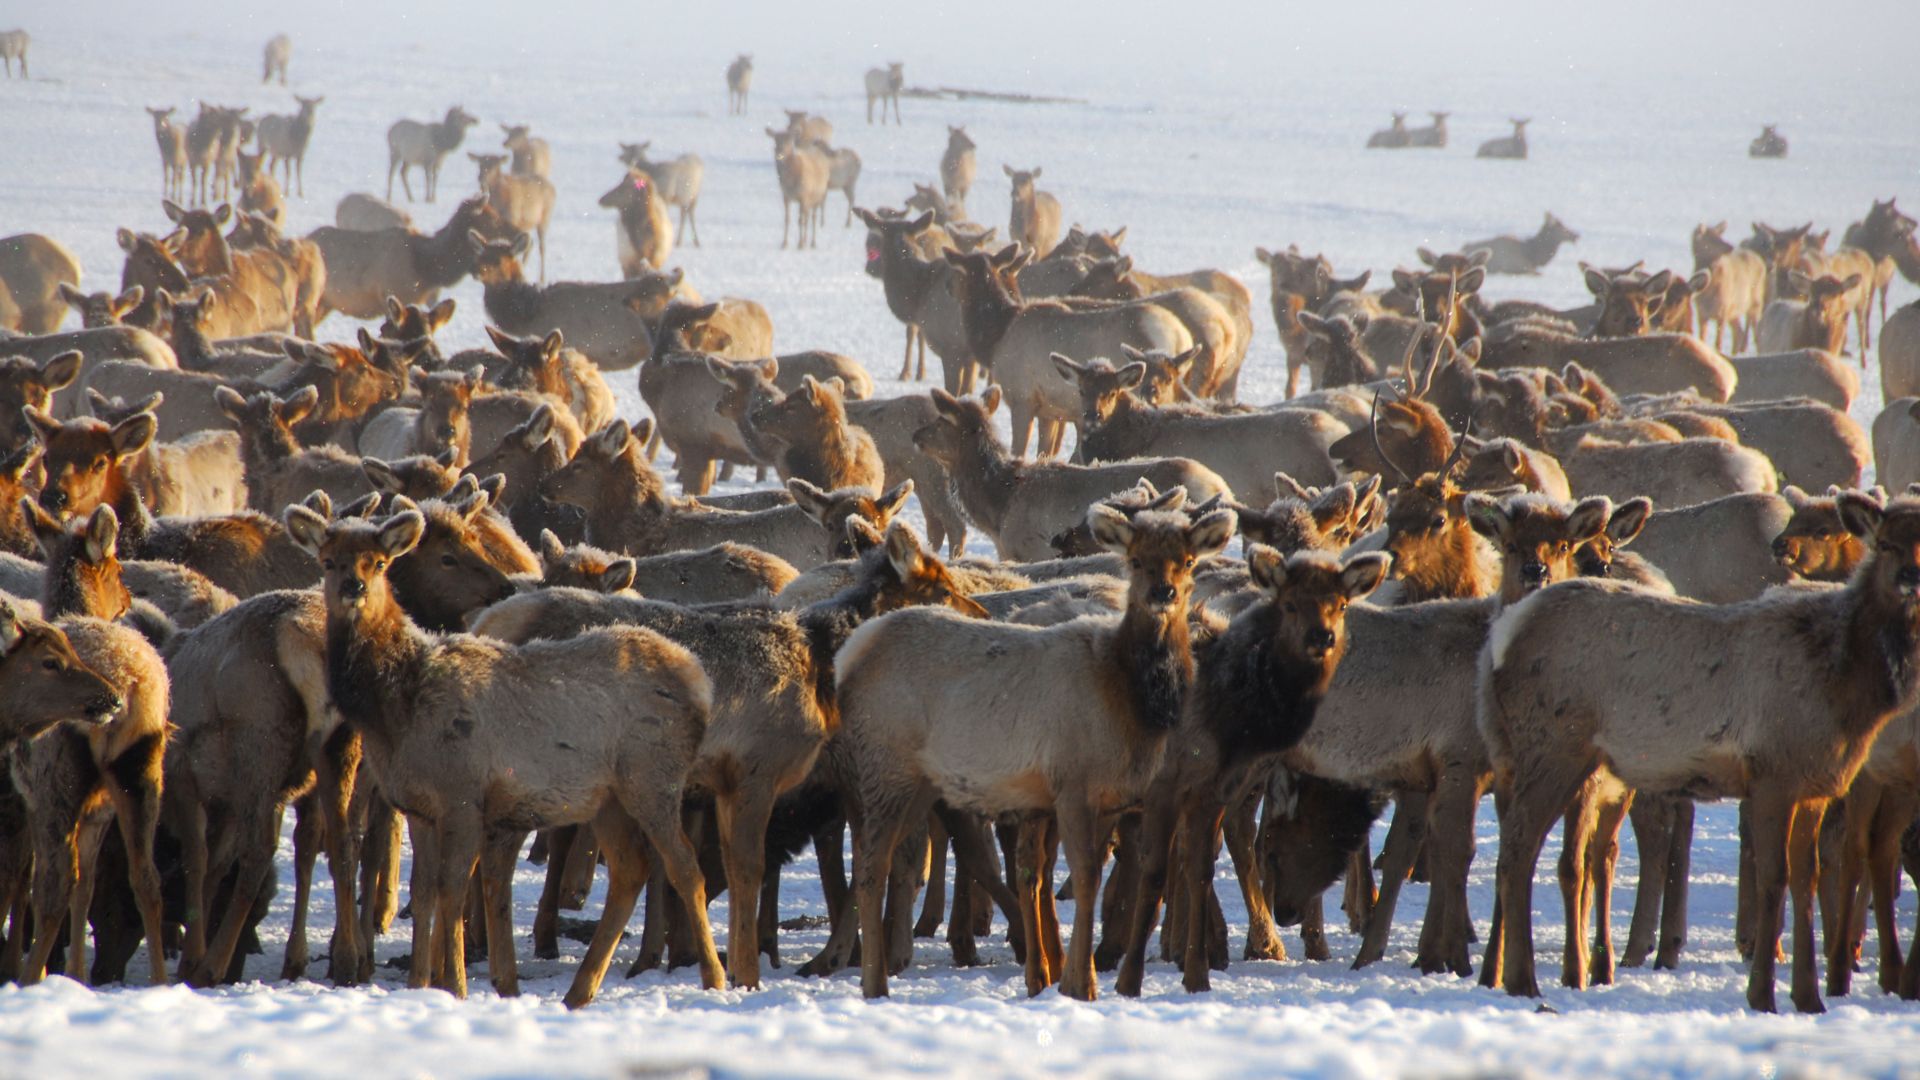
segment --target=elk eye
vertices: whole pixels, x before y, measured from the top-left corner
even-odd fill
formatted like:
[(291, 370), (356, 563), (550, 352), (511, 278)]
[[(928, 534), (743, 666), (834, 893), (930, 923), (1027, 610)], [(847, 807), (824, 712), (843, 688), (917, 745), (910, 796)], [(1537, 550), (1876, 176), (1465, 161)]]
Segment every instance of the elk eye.
[(1506, 551), (1510, 554), (1518, 554), (1518, 548), (1516, 544), (1510, 543), (1506, 545)]
[(1196, 558), (1190, 555), (1184, 561), (1184, 566), (1189, 569), (1190, 569), (1196, 565)]
[(324, 571), (330, 572), (335, 569), (335, 565), (333, 561), (329, 559), (322, 559), (322, 566)]
[(376, 559), (373, 568), (377, 571), (386, 569), (387, 561), (383, 559)]
[(1436, 516), (1431, 519), (1430, 526), (1431, 529), (1437, 530), (1443, 527), (1445, 523), (1445, 516)]
[(92, 467), (93, 471), (100, 471), (105, 469), (108, 463), (105, 457), (95, 458)]
[(1139, 559), (1135, 558), (1130, 560), (1131, 569), (1137, 570), (1141, 569), (1141, 563)]
[(1289, 614), (1297, 614), (1297, 606), (1292, 602), (1284, 602), (1283, 607), (1284, 611)]
[(60, 665), (56, 661), (49, 659), (42, 662), (43, 668), (48, 671), (57, 673), (60, 669)]

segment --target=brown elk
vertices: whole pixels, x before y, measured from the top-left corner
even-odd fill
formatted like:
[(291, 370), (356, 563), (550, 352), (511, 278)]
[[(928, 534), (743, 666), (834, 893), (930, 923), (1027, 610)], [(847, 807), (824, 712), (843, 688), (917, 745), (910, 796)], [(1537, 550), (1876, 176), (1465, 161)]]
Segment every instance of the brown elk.
[(317, 319), (335, 310), (357, 319), (380, 318), (389, 295), (405, 303), (434, 303), (441, 290), (453, 286), (472, 271), (475, 254), (469, 235), (476, 230), (491, 239), (512, 236), (512, 231), (483, 196), (464, 200), (441, 229), (426, 235), (404, 227), (368, 232), (323, 225), (307, 237), (320, 246), (327, 269), (327, 288)]
[(704, 176), (704, 161), (696, 154), (688, 153), (667, 161), (653, 161), (648, 157), (649, 140), (634, 144), (621, 143), (620, 160), (631, 168), (639, 169), (652, 179), (654, 197), (678, 209), (677, 228), (694, 247), (699, 247), (696, 212)]
[(797, 247), (807, 247), (810, 236), (817, 248), (817, 213), (824, 204), (832, 167), (831, 157), (813, 143), (800, 140), (791, 130), (777, 131), (769, 126), (765, 132), (773, 141), (774, 160), (783, 204), (783, 229), (782, 250), (788, 246), (790, 216), (798, 209)]
[(939, 169), (943, 194), (948, 205), (957, 213), (964, 215), (966, 199), (976, 175), (975, 144), (963, 127), (948, 126), (949, 140), (941, 159)]
[(545, 177), (537, 174), (518, 174), (506, 170), (506, 156), (494, 154), (476, 154), (469, 152), (468, 157), (478, 165), (478, 186), (492, 208), (511, 228), (534, 235), (538, 242), (541, 280), (545, 280), (545, 240), (556, 197), (555, 187)]
[(1061, 208), (1058, 199), (1050, 193), (1037, 189), (1036, 182), (1043, 171), (1037, 167), (1031, 170), (1018, 170), (1002, 165), (1012, 185), (1012, 205), (1007, 236), (1010, 240), (1032, 249), (1036, 259), (1045, 259), (1058, 243), (1061, 224)]
[(1577, 243), (1581, 236), (1550, 213), (1545, 214), (1541, 227), (1532, 236), (1524, 238), (1504, 235), (1463, 245), (1461, 252), (1490, 251), (1492, 256), (1484, 265), (1489, 273), (1508, 274), (1536, 274), (1554, 257), (1562, 243)]
[(172, 107), (161, 109), (146, 107), (153, 121), (154, 133), (160, 156), (163, 176), (163, 198), (178, 199), (184, 198), (188, 159), (185, 129), (172, 122), (170, 117), (176, 110)]

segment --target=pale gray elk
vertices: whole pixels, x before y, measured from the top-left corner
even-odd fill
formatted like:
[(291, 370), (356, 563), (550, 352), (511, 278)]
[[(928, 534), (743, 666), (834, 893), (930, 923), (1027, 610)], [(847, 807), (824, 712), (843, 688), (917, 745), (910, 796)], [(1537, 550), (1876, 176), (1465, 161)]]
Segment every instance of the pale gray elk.
[(440, 170), (445, 157), (459, 147), (468, 129), (480, 121), (457, 105), (449, 108), (443, 119), (437, 122), (406, 119), (395, 122), (386, 133), (390, 155), (387, 177), (388, 187), (386, 198), (391, 202), (393, 181), (396, 170), (409, 201), (414, 199), (408, 176), (409, 171), (416, 166), (422, 170), (424, 200), (434, 202)]

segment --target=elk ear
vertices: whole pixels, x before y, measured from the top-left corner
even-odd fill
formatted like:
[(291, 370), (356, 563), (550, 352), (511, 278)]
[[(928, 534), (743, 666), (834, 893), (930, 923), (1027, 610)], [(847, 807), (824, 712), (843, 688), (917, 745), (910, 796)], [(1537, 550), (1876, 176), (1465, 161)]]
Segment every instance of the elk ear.
[(157, 418), (151, 413), (141, 412), (129, 417), (114, 426), (109, 434), (115, 458), (125, 458), (145, 450), (154, 440), (157, 430)]
[(632, 588), (637, 572), (637, 563), (632, 557), (623, 557), (610, 562), (600, 575), (598, 582), (601, 591), (608, 594), (618, 593)]
[(1697, 294), (1705, 290), (1711, 282), (1711, 268), (1698, 271), (1687, 279), (1686, 284), (1689, 293)]
[(429, 334), (437, 331), (445, 326), (451, 319), (456, 309), (456, 300), (449, 298), (441, 301), (428, 311), (428, 330)]
[(163, 211), (170, 221), (176, 224), (180, 224), (186, 212), (177, 204), (169, 200), (162, 200)]
[(915, 490), (915, 481), (910, 478), (883, 493), (875, 501), (876, 507), (887, 520), (891, 521), (894, 515), (898, 514)]
[(1187, 527), (1186, 536), (1190, 550), (1196, 557), (1201, 558), (1217, 554), (1228, 546), (1235, 534), (1238, 522), (1237, 514), (1232, 509), (1215, 509), (1201, 516)]
[(1841, 283), (1844, 291), (1851, 291), (1858, 287), (1862, 279), (1860, 274), (1856, 273), (1849, 276)]
[(1392, 562), (1392, 556), (1384, 552), (1369, 552), (1351, 558), (1342, 566), (1341, 581), (1349, 600), (1358, 600), (1372, 593), (1384, 580)]
[(1134, 536), (1132, 524), (1125, 514), (1104, 504), (1097, 503), (1089, 507), (1086, 520), (1096, 542), (1109, 551), (1125, 554)]
[(122, 227), (116, 229), (115, 236), (116, 242), (121, 249), (128, 254), (133, 254), (137, 247), (137, 238), (133, 232)]
[(548, 569), (566, 557), (566, 549), (559, 537), (550, 529), (543, 529), (538, 540), (539, 556)]
[[(369, 492), (346, 503), (339, 507), (337, 513), (325, 515), (340, 520), (355, 518), (371, 518), (378, 510), (385, 497), (382, 492)], [(308, 497), (310, 501), (316, 496), (321, 500), (326, 500), (325, 492), (317, 491)], [(395, 496), (395, 502), (399, 501), (402, 496)]]
[(1296, 314), (1297, 321), (1311, 332), (1324, 335), (1330, 331), (1329, 321), (1309, 311), (1303, 311)]
[(1782, 497), (1789, 505), (1792, 510), (1796, 512), (1805, 507), (1809, 499), (1807, 492), (1795, 485), (1790, 484), (1781, 489), (1780, 493)]
[(554, 421), (554, 411), (550, 403), (542, 403), (517, 430), (517, 435), (521, 445), (529, 449), (536, 448), (547, 441), (552, 433)]
[(403, 482), (388, 463), (377, 458), (368, 457), (361, 460), (362, 471), (376, 490), (391, 494), (399, 494), (403, 489)]
[(1010, 166), (1003, 164), (1003, 171), (1007, 177), (1012, 178), (1015, 176), (1015, 172)]
[(884, 535), (884, 543), (887, 558), (898, 577), (909, 581), (920, 572), (927, 558), (918, 533), (906, 521), (896, 521), (889, 524)]
[[(958, 400), (953, 395), (938, 387), (934, 387), (929, 390), (930, 397), (938, 412), (948, 415), (955, 415), (959, 414)], [(1916, 401), (1914, 409), (1920, 411), (1920, 401)]]
[[(588, 440), (598, 455), (611, 459), (618, 457), (625, 449), (634, 432), (623, 419), (615, 419), (590, 436)], [(648, 423), (650, 419), (641, 422)]]
[(508, 353), (517, 342), (516, 337), (489, 323), (484, 328), (487, 335), (497, 351)]
[(1416, 254), (1422, 263), (1430, 267), (1435, 266), (1438, 261), (1438, 256), (1426, 247), (1423, 246), (1416, 249)]
[(7, 653), (12, 651), (25, 635), (25, 629), (20, 615), (10, 600), (0, 597), (0, 653)]
[(1837, 496), (1836, 502), (1842, 524), (1851, 534), (1863, 540), (1872, 540), (1876, 535), (1884, 519), (1885, 513), (1884, 507), (1870, 496), (1856, 491), (1846, 491)]
[(378, 542), (390, 560), (403, 556), (418, 544), (424, 532), (424, 518), (418, 510), (406, 510), (390, 518), (379, 527)]
[(290, 428), (296, 426), (309, 416), (317, 406), (319, 398), (318, 386), (308, 384), (279, 405), (277, 411), (282, 421)]
[(843, 522), (844, 534), (849, 546), (857, 557), (882, 546), (884, 539), (881, 531), (860, 514), (852, 514)]
[(213, 219), (216, 225), (223, 228), (230, 224), (234, 215), (230, 204), (222, 203), (212, 212)]
[(980, 401), (989, 416), (994, 414), (998, 409), (1002, 401), (1003, 395), (1002, 389), (997, 383), (990, 386), (980, 394)]
[(553, 329), (543, 340), (541, 344), (543, 359), (550, 362), (557, 358), (565, 346), (564, 333), (559, 329)]
[(788, 479), (787, 487), (796, 504), (806, 513), (817, 521), (822, 520), (830, 508), (832, 500), (829, 492), (823, 490), (799, 476)]
[(1063, 354), (1055, 352), (1050, 354), (1049, 358), (1060, 376), (1070, 382), (1077, 382), (1080, 375), (1085, 369), (1084, 365)]
[(70, 385), (77, 379), (85, 358), (80, 351), (71, 350), (59, 354), (48, 360), (40, 369), (42, 380), (49, 391), (57, 391)]
[(57, 288), (59, 294), (65, 303), (77, 309), (83, 308), (88, 299), (87, 295), (63, 281), (58, 283)]
[(1483, 353), (1483, 339), (1479, 336), (1475, 336), (1465, 343), (1450, 350), (1450, 356), (1453, 362), (1470, 369), (1477, 368)]
[(1276, 498), (1294, 498), (1304, 502), (1309, 502), (1314, 497), (1308, 490), (1289, 474), (1283, 471), (1275, 471), (1274, 476), (1274, 483)]
[(1648, 497), (1638, 496), (1615, 506), (1606, 526), (1606, 532), (1616, 546), (1625, 546), (1638, 536), (1653, 512), (1653, 503)]
[(328, 523), (325, 517), (304, 505), (294, 504), (287, 507), (283, 515), (283, 520), (288, 533), (295, 544), (317, 558), (326, 538)]
[(1351, 482), (1345, 482), (1325, 491), (1318, 499), (1310, 501), (1309, 509), (1319, 528), (1324, 534), (1349, 521), (1358, 503), (1357, 491)]
[(1593, 539), (1609, 529), (1614, 508), (1610, 498), (1603, 496), (1592, 496), (1578, 502), (1567, 518), (1568, 539), (1576, 546)]
[(1251, 584), (1263, 593), (1276, 597), (1283, 588), (1286, 580), (1286, 561), (1284, 556), (1275, 549), (1264, 544), (1250, 543), (1245, 547)]
[(1505, 507), (1497, 500), (1482, 492), (1470, 492), (1465, 495), (1465, 509), (1468, 522), (1475, 531), (1493, 540), (1504, 542), (1511, 534), (1513, 522)]
[(1136, 361), (1123, 366), (1116, 374), (1120, 388), (1124, 390), (1130, 390), (1137, 387), (1142, 383), (1147, 372), (1146, 364)]
[(1502, 443), (1500, 450), (1502, 464), (1507, 471), (1509, 475), (1519, 476), (1525, 464), (1524, 456), (1517, 443), (1509, 440)]
[(29, 522), (43, 555), (50, 558), (58, 546), (64, 539), (64, 531), (59, 521), (47, 513), (33, 498), (23, 496), (19, 503), (22, 514)]
[(1605, 299), (1611, 283), (1604, 273), (1596, 268), (1588, 267), (1584, 269), (1583, 279), (1590, 292), (1597, 298)]
[(117, 514), (110, 505), (103, 504), (95, 509), (88, 522), (85, 537), (85, 557), (87, 562), (97, 565), (113, 559), (116, 553), (119, 524)]

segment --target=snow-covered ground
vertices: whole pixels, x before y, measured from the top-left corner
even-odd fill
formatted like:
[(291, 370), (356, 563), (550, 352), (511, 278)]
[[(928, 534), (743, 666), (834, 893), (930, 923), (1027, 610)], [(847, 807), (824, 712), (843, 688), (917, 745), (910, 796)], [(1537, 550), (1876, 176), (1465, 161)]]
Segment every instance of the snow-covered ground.
[[(700, 11), (598, 10), (582, 3), (339, 5), (282, 23), (237, 4), (148, 6), (105, 0), (9, 13), (34, 32), (33, 81), (0, 85), (0, 233), (44, 231), (74, 248), (94, 289), (118, 284), (114, 226), (160, 231), (158, 170), (144, 105), (251, 104), (257, 112), (292, 111), (291, 92), (326, 95), (308, 164), (307, 198), (290, 200), (294, 232), (326, 223), (347, 191), (382, 192), (386, 125), (460, 104), (484, 120), (464, 149), (492, 150), (500, 121), (530, 124), (553, 145), (559, 202), (548, 245), (550, 279), (615, 277), (612, 216), (594, 203), (620, 176), (615, 143), (651, 138), (657, 155), (696, 150), (707, 162), (701, 247), (674, 256), (704, 293), (758, 298), (774, 315), (780, 349), (828, 348), (864, 359), (889, 394), (902, 334), (861, 265), (861, 235), (835, 194), (818, 251), (781, 251), (768, 138), (784, 107), (822, 112), (864, 159), (862, 205), (898, 204), (912, 181), (932, 181), (948, 124), (966, 124), (980, 146), (975, 216), (1005, 224), (1004, 164), (1042, 167), (1070, 222), (1129, 229), (1128, 246), (1142, 267), (1164, 272), (1218, 265), (1266, 295), (1256, 244), (1326, 252), (1342, 275), (1413, 264), (1413, 250), (1532, 229), (1549, 209), (1583, 234), (1540, 278), (1495, 279), (1490, 296), (1584, 302), (1573, 260), (1689, 267), (1687, 232), (1699, 221), (1847, 224), (1878, 196), (1919, 201), (1920, 129), (1914, 128), (1916, 9), (1891, 3), (1748, 4), (1735, 21), (1638, 2), (1564, 14), (1556, 28), (1516, 1), (1445, 12), (1396, 0), (1367, 5), (1368, 30), (1347, 27), (1360, 13), (1188, 3), (1177, 26), (1141, 4), (1102, 5), (1101, 16), (993, 1), (923, 16), (895, 5), (700, 5)], [(1187, 997), (1166, 965), (1152, 965), (1142, 1001), (1029, 999), (1004, 944), (984, 949), (990, 966), (959, 972), (926, 941), (889, 1002), (865, 1005), (851, 976), (803, 982), (789, 972), (825, 940), (820, 929), (783, 934), (788, 965), (757, 992), (702, 993), (690, 971), (621, 981), (631, 942), (594, 1007), (570, 1016), (557, 1003), (581, 949), (554, 963), (522, 956), (525, 997), (498, 1000), (477, 967), (471, 1001), (405, 990), (401, 971), (383, 967), (374, 989), (257, 983), (230, 990), (84, 989), (57, 979), (33, 990), (0, 989), (0, 1076), (114, 1073), (525, 1075), (1170, 1074), (1898, 1074), (1915, 1069), (1920, 1007), (1884, 998), (1866, 977), (1823, 1018), (1752, 1016), (1731, 939), (1735, 840), (1731, 807), (1703, 807), (1696, 843), (1690, 948), (1679, 973), (1625, 972), (1611, 989), (1546, 992), (1555, 1015), (1451, 977), (1421, 978), (1409, 970), (1425, 886), (1410, 886), (1387, 960), (1362, 974), (1346, 971), (1358, 941), (1336, 928), (1333, 963), (1235, 963), (1207, 997)], [(865, 126), (860, 71), (904, 59), (909, 81), (1076, 95), (1084, 107), (904, 101), (904, 128)], [(1452, 109), (1453, 147), (1440, 152), (1368, 153), (1360, 145), (1391, 109)], [(1278, 397), (1285, 369), (1263, 302), (1242, 395), (1256, 403)], [(257, 85), (260, 42), (281, 28), (294, 31), (293, 90)], [(1472, 146), (1506, 132), (1508, 115), (1531, 115), (1532, 161), (1478, 162)], [(737, 51), (754, 51), (758, 68), (749, 116), (726, 116), (721, 70)], [(1535, 920), (1542, 960), (1557, 961), (1562, 919), (1545, 859)], [(823, 912), (810, 856), (788, 871), (782, 918)], [(416, 221), (435, 227), (473, 183), (470, 162), (454, 155), (437, 205), (414, 204)], [(1491, 807), (1484, 808), (1471, 898), (1484, 935), (1495, 843)], [(1788, 161), (1749, 162), (1744, 147), (1762, 122), (1779, 122), (1794, 146)], [(481, 344), (480, 289), (466, 282), (447, 345)], [(248, 971), (263, 981), (276, 975), (288, 919), (282, 902)], [(540, 871), (522, 868), (516, 925), (530, 923)], [(1630, 843), (1621, 865), (1620, 935), (1638, 869)], [(630, 417), (642, 414), (630, 374), (609, 377)], [(1854, 414), (1865, 423), (1880, 404), (1871, 374)], [(314, 926), (331, 925), (331, 890), (316, 887)], [(1237, 928), (1240, 905), (1223, 863), (1221, 895)], [(383, 960), (405, 952), (404, 926), (378, 946)]]

